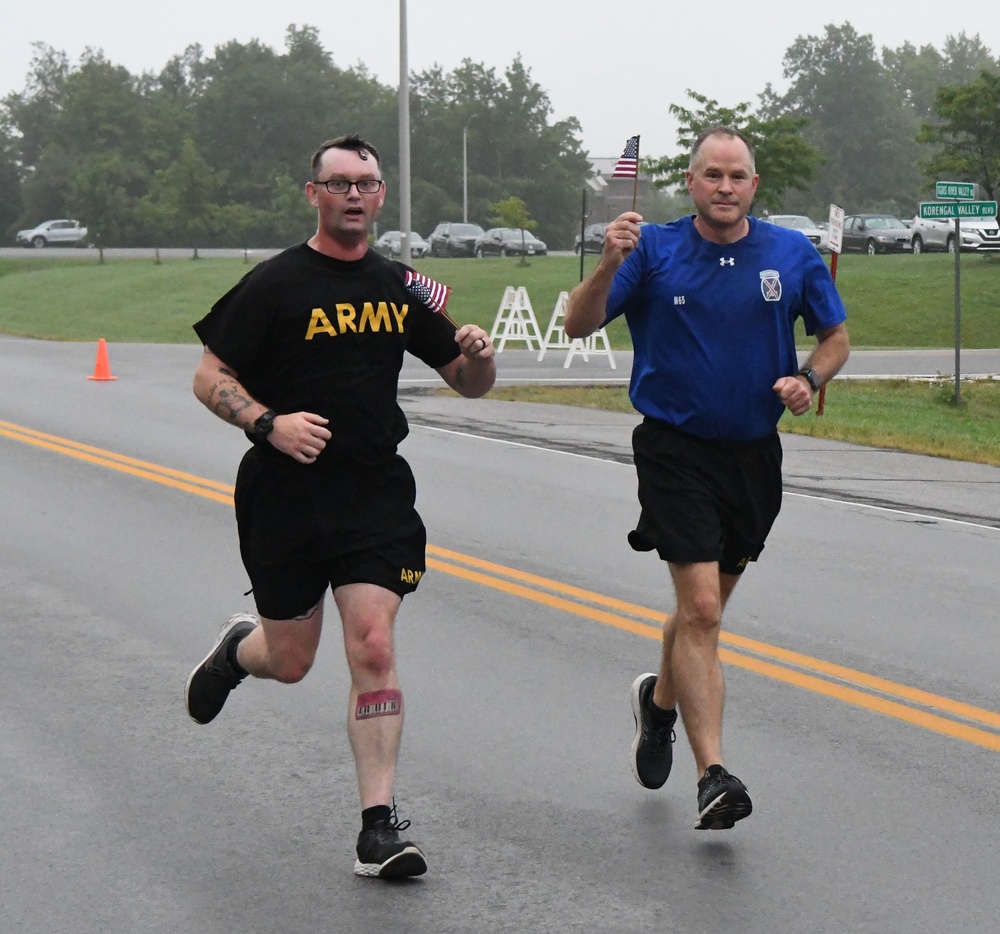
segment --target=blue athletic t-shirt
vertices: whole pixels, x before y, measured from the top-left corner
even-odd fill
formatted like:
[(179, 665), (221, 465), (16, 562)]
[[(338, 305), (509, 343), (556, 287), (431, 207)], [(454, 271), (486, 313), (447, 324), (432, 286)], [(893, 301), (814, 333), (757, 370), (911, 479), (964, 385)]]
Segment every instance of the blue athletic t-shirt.
[(793, 322), (801, 316), (807, 334), (836, 326), (847, 318), (828, 268), (814, 246), (802, 233), (749, 218), (749, 235), (733, 244), (715, 244), (700, 236), (690, 216), (669, 224), (643, 226), (639, 243), (616, 274), (607, 305), (607, 322), (624, 314), (635, 346), (629, 397), (637, 411), (698, 437), (738, 441), (759, 439), (773, 433), (785, 408), (772, 388), (777, 379), (798, 372)]

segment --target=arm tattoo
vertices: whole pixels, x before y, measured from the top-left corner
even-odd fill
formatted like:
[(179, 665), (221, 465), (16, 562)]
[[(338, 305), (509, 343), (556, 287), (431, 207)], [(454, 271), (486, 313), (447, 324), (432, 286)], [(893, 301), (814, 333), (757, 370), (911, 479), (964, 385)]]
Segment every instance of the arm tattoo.
[(209, 408), (218, 416), (231, 423), (238, 425), (240, 414), (255, 404), (254, 400), (249, 396), (230, 371), (221, 367), (219, 371), (223, 377), (213, 385), (209, 392)]

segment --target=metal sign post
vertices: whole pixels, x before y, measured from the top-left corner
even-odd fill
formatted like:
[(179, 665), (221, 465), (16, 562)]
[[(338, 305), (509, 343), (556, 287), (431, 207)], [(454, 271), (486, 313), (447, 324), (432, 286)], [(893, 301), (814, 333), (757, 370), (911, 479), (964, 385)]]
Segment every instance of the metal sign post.
[[(844, 209), (831, 203), (828, 220), (828, 246), (832, 253), (830, 267), (831, 275), (835, 285), (839, 254), (842, 250), (843, 230), (845, 213)], [(816, 415), (819, 416), (823, 415), (825, 407), (826, 384), (820, 388), (817, 404)]]
[(935, 197), (959, 199), (950, 201), (922, 202), (919, 207), (920, 217), (924, 219), (954, 219), (954, 330), (955, 352), (955, 387), (954, 398), (956, 406), (961, 402), (960, 373), (961, 319), (960, 281), (961, 232), (960, 221), (962, 217), (977, 218), (997, 217), (997, 201), (975, 201), (976, 184), (969, 183), (940, 181), (936, 184)]

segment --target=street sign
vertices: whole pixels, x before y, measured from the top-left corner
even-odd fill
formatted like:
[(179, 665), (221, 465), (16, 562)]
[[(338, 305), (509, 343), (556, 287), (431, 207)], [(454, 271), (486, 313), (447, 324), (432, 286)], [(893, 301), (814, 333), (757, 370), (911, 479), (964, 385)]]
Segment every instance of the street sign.
[(828, 220), (828, 246), (832, 253), (839, 254), (842, 250), (842, 243), (844, 219), (845, 214), (844, 209), (831, 203)]
[(936, 197), (955, 199), (950, 201), (922, 202), (919, 207), (920, 219), (954, 219), (955, 244), (954, 255), (955, 277), (954, 301), (955, 307), (954, 319), (955, 341), (955, 404), (961, 403), (960, 378), (961, 316), (960, 281), (960, 261), (962, 251), (958, 242), (960, 238), (960, 219), (965, 218), (995, 218), (997, 214), (997, 201), (974, 201), (976, 185), (972, 183), (937, 181), (936, 186)]
[(941, 199), (946, 199), (973, 200), (976, 196), (976, 184), (972, 183), (941, 181), (937, 181), (936, 186), (935, 197)]
[(997, 216), (997, 201), (964, 201), (960, 202), (920, 202), (920, 217), (926, 219), (975, 218), (992, 218)]

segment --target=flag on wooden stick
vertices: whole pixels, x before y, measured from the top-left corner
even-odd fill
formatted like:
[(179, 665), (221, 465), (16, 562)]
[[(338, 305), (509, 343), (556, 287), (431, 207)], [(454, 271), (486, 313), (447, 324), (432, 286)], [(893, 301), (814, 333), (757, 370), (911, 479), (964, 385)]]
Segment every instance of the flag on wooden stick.
[(404, 283), (407, 290), (417, 299), (427, 306), (432, 312), (439, 313), (458, 329), (458, 325), (446, 310), (451, 288), (429, 277), (407, 269)]
[(636, 178), (638, 170), (638, 160), (639, 140), (640, 136), (636, 135), (628, 139), (623, 152), (614, 169), (612, 175), (613, 178)]
[(434, 312), (444, 312), (450, 295), (450, 287), (412, 270), (406, 270), (405, 286), (410, 293)]

